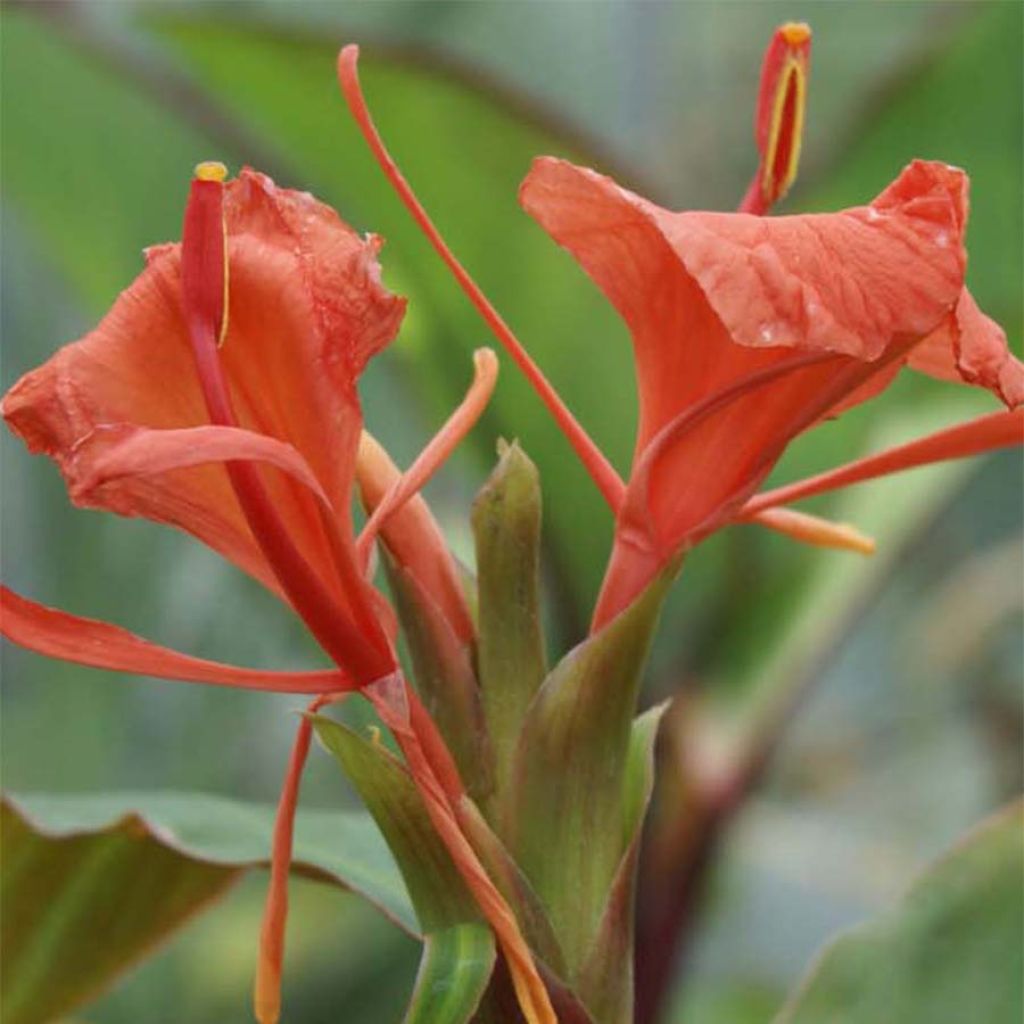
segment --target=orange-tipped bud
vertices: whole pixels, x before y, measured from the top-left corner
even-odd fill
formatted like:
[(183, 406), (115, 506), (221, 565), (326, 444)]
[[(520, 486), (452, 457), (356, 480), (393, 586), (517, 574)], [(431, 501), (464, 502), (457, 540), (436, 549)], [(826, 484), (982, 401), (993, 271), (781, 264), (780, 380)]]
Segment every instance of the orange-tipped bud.
[(786, 535), (801, 542), (817, 546), (846, 550), (865, 555), (873, 554), (876, 548), (875, 541), (850, 524), (834, 522), (789, 508), (776, 507), (763, 510), (752, 517), (752, 521)]
[(755, 139), (761, 158), (759, 169), (741, 206), (741, 211), (759, 214), (766, 213), (772, 205), (784, 196), (796, 178), (802, 141), (810, 58), (811, 30), (805, 23), (787, 23), (776, 30), (764, 56), (755, 121)]

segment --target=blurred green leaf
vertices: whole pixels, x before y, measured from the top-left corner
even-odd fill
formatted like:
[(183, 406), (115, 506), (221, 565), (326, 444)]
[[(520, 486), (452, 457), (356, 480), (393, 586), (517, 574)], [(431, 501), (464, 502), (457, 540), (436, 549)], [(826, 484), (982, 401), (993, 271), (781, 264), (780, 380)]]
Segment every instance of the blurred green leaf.
[(776, 1020), (776, 1024), (876, 1024), (880, 1021), (897, 1021), (901, 1024), (960, 1024), (969, 1020), (992, 1024), (1018, 1024), (1024, 1014), (1024, 949), (1021, 922), (1024, 917), (1024, 804), (1019, 803), (986, 822), (919, 879), (896, 908), (877, 921), (855, 929), (826, 950), (802, 986)]
[(486, 925), (462, 924), (428, 934), (424, 939), (423, 956), (404, 1024), (465, 1024), (473, 1015), (489, 982), (494, 966), (496, 953), (493, 934)]
[[(2, 859), (3, 1019), (11, 1024), (31, 1024), (51, 1019), (95, 995), (183, 923), (222, 894), (248, 868), (267, 863), (274, 809), (200, 794), (172, 793), (126, 793), (73, 796), (32, 795), (5, 798), (3, 806)], [(359, 893), (406, 929), (415, 932), (415, 921), (401, 878), (369, 816), (363, 812), (298, 812), (293, 866), (294, 872)]]

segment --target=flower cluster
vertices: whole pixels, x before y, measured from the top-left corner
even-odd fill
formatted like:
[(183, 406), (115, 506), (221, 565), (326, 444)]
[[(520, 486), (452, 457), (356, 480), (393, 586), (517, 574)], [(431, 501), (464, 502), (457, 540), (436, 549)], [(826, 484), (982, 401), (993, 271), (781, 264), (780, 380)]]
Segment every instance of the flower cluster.
[[(3, 589), (3, 635), (42, 654), (126, 673), (312, 695), (314, 709), (355, 690), (367, 696), (394, 735), (436, 830), (500, 944), (521, 1009), (530, 1023), (554, 1021), (551, 998), (513, 910), (466, 834), (471, 805), (456, 758), (399, 666), (394, 612), (372, 581), (372, 550), (379, 537), (436, 613), (452, 643), (471, 649), (476, 628), (452, 556), (419, 490), (478, 419), (496, 383), (497, 359), (481, 349), (466, 398), (404, 473), (364, 430), (357, 388), (361, 371), (399, 332), (405, 303), (381, 285), (377, 237), (361, 238), (320, 202), (247, 168), (229, 182), (221, 164), (204, 163), (196, 169), (185, 211), (182, 241), (148, 249), (145, 268), (94, 330), (21, 379), (3, 399), (3, 418), (30, 449), (56, 460), (75, 504), (169, 524), (190, 533), (275, 593), (300, 618), (334, 665), (320, 672), (276, 672), (214, 663), (155, 645), (112, 625), (72, 616)], [(905, 367), (990, 389), (1013, 411), (1024, 402), (1024, 367), (1009, 353), (1003, 331), (980, 311), (965, 287), (968, 178), (942, 162), (913, 161), (873, 201), (835, 213), (767, 217), (796, 176), (808, 81), (810, 34), (805, 25), (780, 27), (766, 53), (755, 127), (760, 164), (738, 213), (669, 212), (592, 170), (546, 156), (535, 161), (519, 192), (523, 208), (576, 259), (627, 323), (634, 345), (641, 408), (629, 478), (622, 480), (446, 245), (384, 147), (362, 98), (354, 46), (341, 51), (338, 70), (342, 91), (384, 171), (513, 360), (532, 382), (616, 515), (614, 543), (590, 630), (596, 636), (632, 606), (664, 569), (705, 537), (733, 523), (753, 520), (804, 541), (866, 550), (871, 544), (855, 530), (789, 508), (800, 498), (925, 463), (1022, 442), (1022, 411), (1000, 412), (774, 490), (759, 489), (793, 438), (883, 391)], [(312, 727), (301, 720), (280, 801), (256, 992), (256, 1015), (263, 1024), (277, 1020), (292, 822)], [(350, 508), (357, 482), (370, 519), (357, 537)]]

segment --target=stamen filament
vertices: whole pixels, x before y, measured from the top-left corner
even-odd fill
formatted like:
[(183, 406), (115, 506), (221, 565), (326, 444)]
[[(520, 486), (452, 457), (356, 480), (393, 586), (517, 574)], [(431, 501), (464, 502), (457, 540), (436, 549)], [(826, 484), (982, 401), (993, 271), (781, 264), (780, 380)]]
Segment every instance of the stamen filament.
[(904, 470), (943, 461), (966, 457), (999, 448), (1024, 444), (1024, 408), (1010, 412), (994, 413), (858, 460), (824, 473), (756, 495), (743, 508), (741, 518), (748, 520), (764, 510)]
[(567, 407), (507, 324), (450, 250), (387, 150), (373, 122), (360, 86), (357, 68), (359, 48), (353, 44), (342, 49), (338, 59), (339, 81), (350, 110), (379, 165), (416, 222), (450, 270), (465, 293), (498, 339), (525, 375), (567, 438), (613, 512), (617, 512), (625, 494), (625, 484), (614, 468)]
[(357, 555), (360, 565), (366, 565), (372, 543), (389, 519), (411, 498), (418, 493), (475, 424), (489, 401), (497, 379), (498, 365), (496, 357), (490, 349), (481, 349), (474, 353), (475, 374), (474, 379), (465, 397), (446, 422), (402, 476), (395, 483), (377, 506), (357, 540)]
[(288, 909), (288, 881), (292, 857), (294, 825), (299, 789), (311, 742), (312, 726), (309, 717), (326, 705), (341, 699), (346, 694), (328, 694), (317, 698), (309, 704), (298, 726), (278, 804), (273, 831), (270, 876), (260, 934), (258, 964), (254, 986), (254, 1014), (259, 1024), (277, 1024), (280, 1016), (281, 996), (281, 983)]

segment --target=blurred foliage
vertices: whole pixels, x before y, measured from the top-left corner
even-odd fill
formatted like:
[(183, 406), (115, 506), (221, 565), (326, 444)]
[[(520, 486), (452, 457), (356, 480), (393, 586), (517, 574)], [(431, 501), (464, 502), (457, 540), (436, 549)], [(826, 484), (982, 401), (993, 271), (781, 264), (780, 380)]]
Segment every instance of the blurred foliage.
[(820, 1024), (825, 1021), (841, 1021), (845, 1024), (873, 1024), (883, 1018), (910, 1024), (954, 1024), (974, 1018), (994, 1024), (1016, 1024), (1024, 1015), (1024, 992), (1020, 984), (1024, 968), (1020, 931), (1024, 913), (1024, 879), (1020, 870), (1024, 853), (1024, 805), (1018, 803), (983, 825), (918, 880), (902, 901), (886, 915), (840, 938), (829, 948), (777, 1020), (777, 1024)]
[[(386, 281), (412, 300), (402, 335), (363, 380), (367, 422), (401, 462), (408, 462), (466, 385), (471, 349), (491, 339), (373, 167), (337, 96), (332, 61), (339, 43), (362, 41), (365, 88), (385, 138), (450, 243), (620, 469), (629, 459), (635, 406), (626, 333), (583, 275), (517, 208), (514, 192), (532, 156), (550, 151), (588, 163), (669, 204), (729, 208), (755, 165), (750, 125), (761, 48), (777, 20), (807, 18), (816, 31), (805, 172), (788, 208), (826, 209), (865, 201), (915, 155), (957, 161), (973, 175), (970, 280), (980, 303), (1005, 323), (1019, 351), (1022, 311), (1022, 8), (1014, 3), (604, 3), (42, 3), (3, 8), (0, 273), (5, 386), (90, 326), (139, 269), (142, 246), (177, 236), (188, 175), (197, 159), (217, 155), (235, 166), (247, 161), (334, 204), (355, 227), (383, 234)], [(822, 938), (894, 896), (914, 868), (1018, 786), (1020, 634), (1013, 616), (992, 626), (983, 648), (937, 664), (930, 641), (960, 614), (956, 600), (932, 603), (936, 583), (999, 543), (1008, 551), (1005, 604), (1019, 607), (1020, 458), (1006, 454), (947, 475), (901, 526), (885, 514), (904, 484), (890, 480), (812, 507), (848, 515), (873, 510), (883, 551), (910, 539), (905, 555), (886, 561), (860, 599), (824, 626), (813, 621), (820, 579), (861, 573), (846, 555), (797, 549), (784, 539), (742, 527), (711, 540), (690, 558), (663, 622), (649, 692), (651, 701), (697, 678), (741, 697), (806, 637), (822, 684), (767, 795), (742, 820), (727, 853), (714, 914), (695, 958), (686, 1019), (694, 1024), (764, 1022)], [(21, 789), (201, 788), (269, 802), (274, 797), (293, 724), (288, 699), (132, 681), (4, 650), (4, 785)], [(292, 667), (316, 664), (317, 653), (270, 597), (194, 545), (156, 527), (71, 510), (54, 469), (3, 437), (4, 581), (39, 600), (105, 618), (206, 657)], [(547, 606), (554, 654), (579, 637), (603, 567), (611, 522), (597, 495), (526, 385), (506, 362), (493, 409), (428, 493), (458, 551), (470, 561), (469, 501), (492, 461), (496, 436), (519, 437), (540, 471), (545, 507)], [(343, 999), (348, 1020), (379, 1021), (398, 1014), (415, 971), (412, 945), (345, 900), (310, 897), (300, 885), (287, 980), (292, 1021), (328, 1021)], [(260, 885), (250, 882), (85, 1016), (92, 1022), (244, 1019)], [(783, 462), (780, 478), (831, 464), (898, 430), (911, 434), (989, 405), (986, 397), (909, 376), (880, 401), (806, 437)], [(343, 799), (329, 758), (314, 757), (303, 798), (333, 805)], [(987, 602), (989, 575), (967, 574), (960, 606)], [(827, 877), (811, 869), (833, 836), (844, 844)]]

